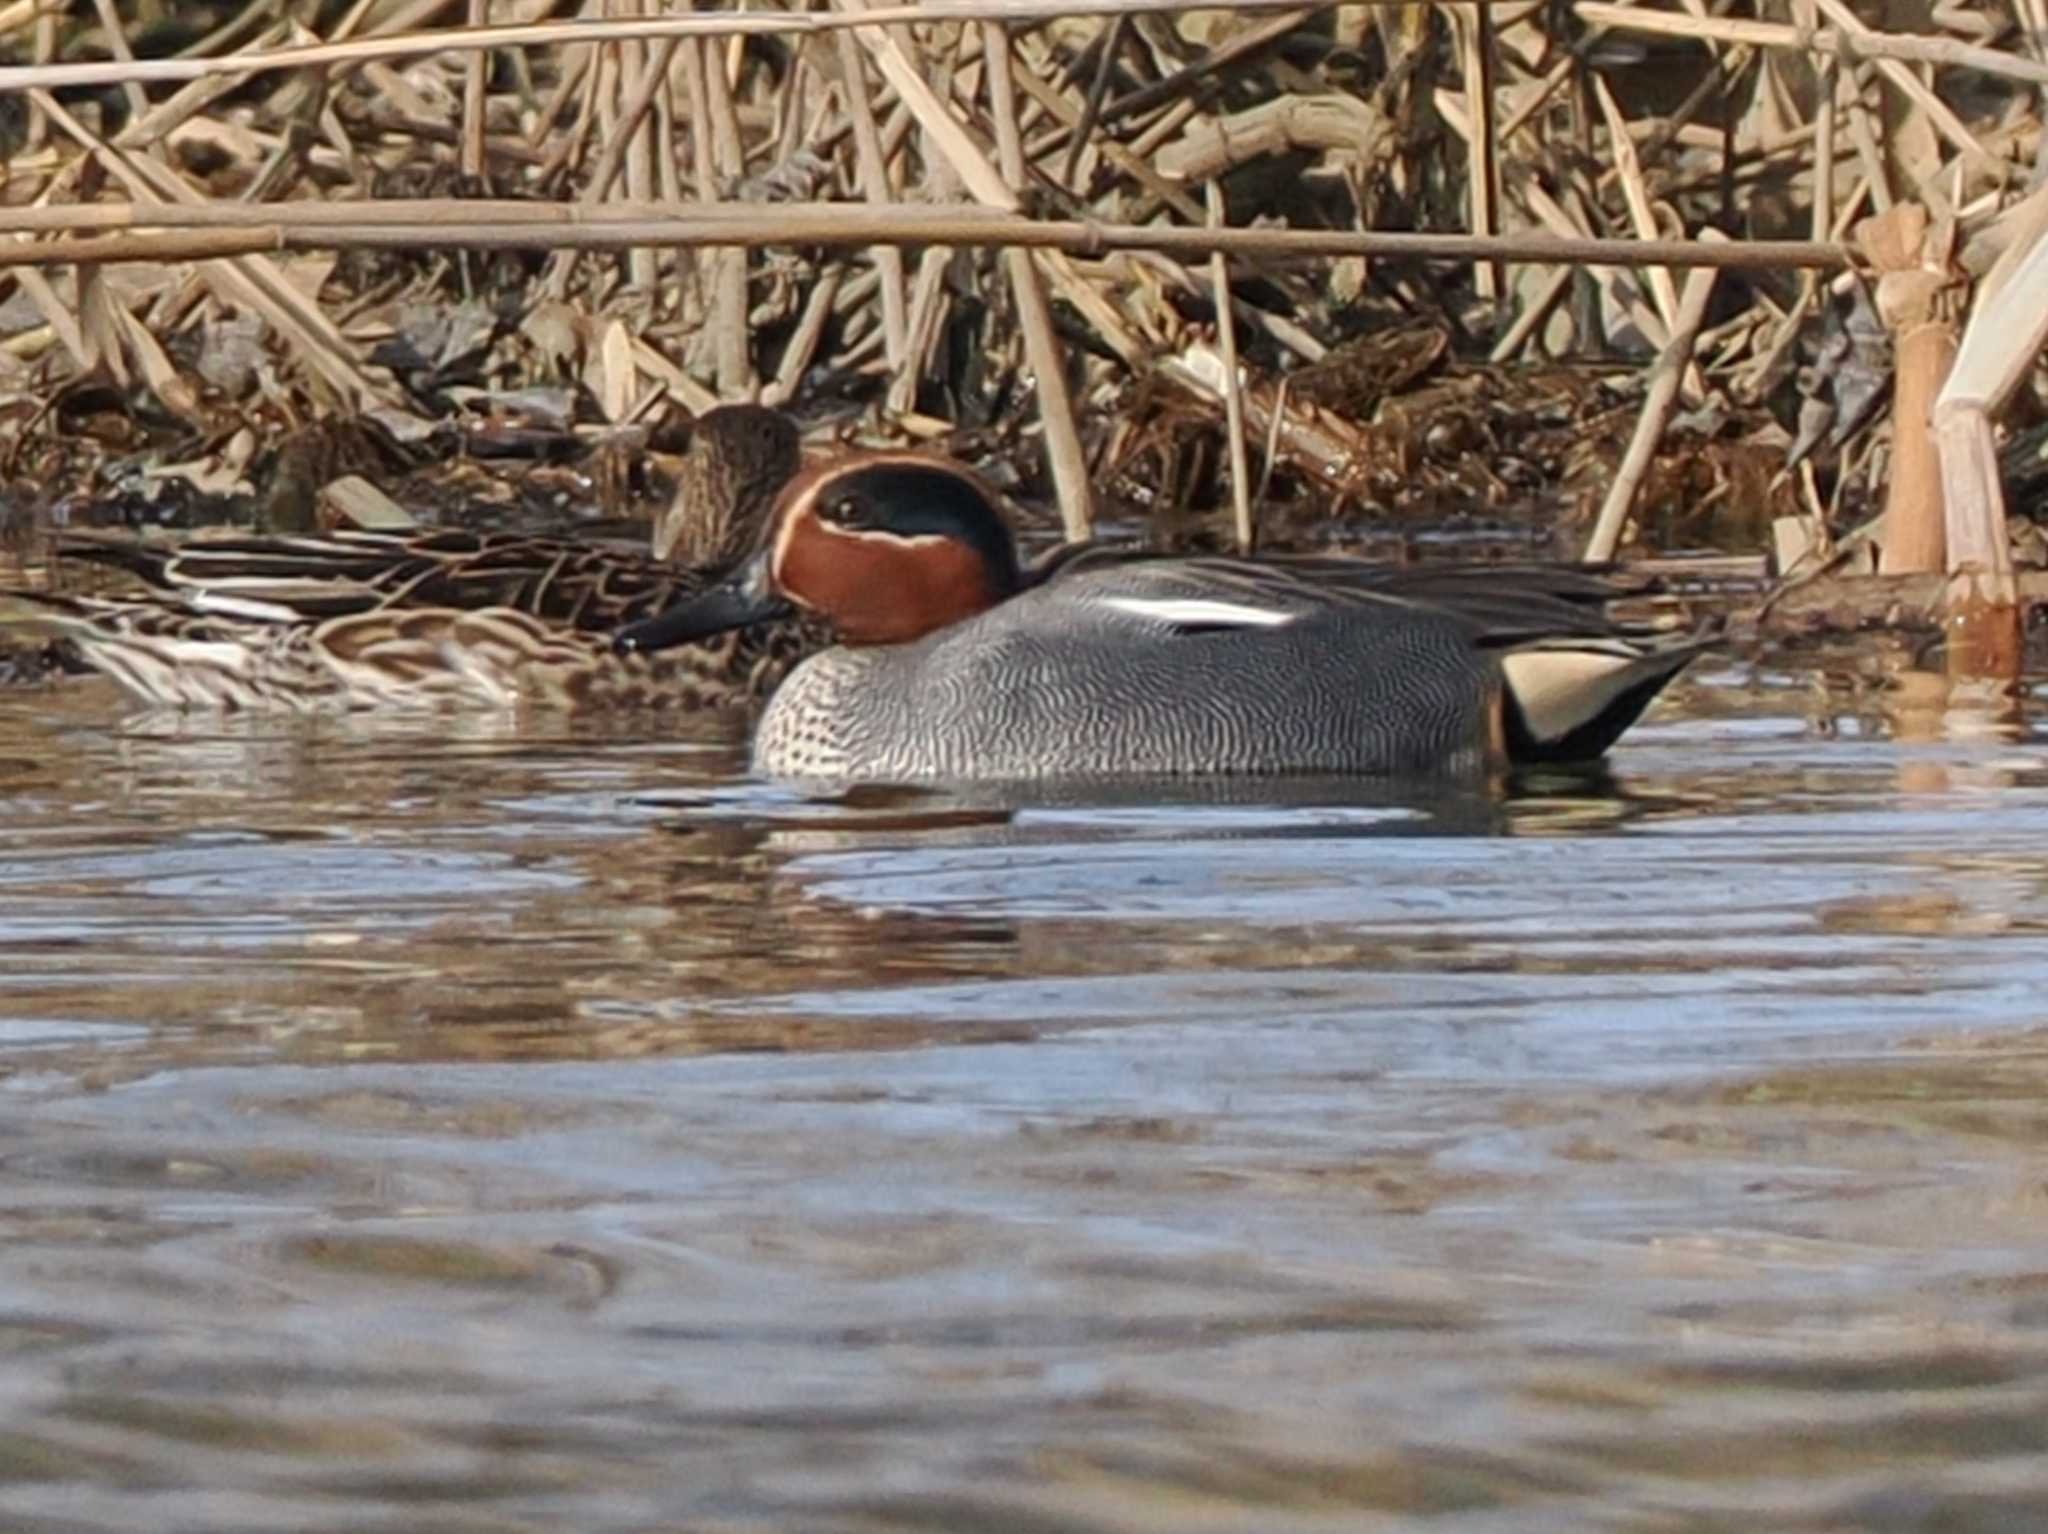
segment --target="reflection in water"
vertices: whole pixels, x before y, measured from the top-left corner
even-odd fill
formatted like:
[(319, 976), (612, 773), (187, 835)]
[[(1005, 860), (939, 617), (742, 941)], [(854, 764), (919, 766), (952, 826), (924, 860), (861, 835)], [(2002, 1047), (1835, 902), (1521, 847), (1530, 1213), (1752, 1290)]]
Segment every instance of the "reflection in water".
[(2048, 770), (2008, 705), (1877, 677), (1846, 686), (1788, 668), (1699, 677), (1599, 775), (1550, 774), (1497, 785), (1148, 785), (1025, 799), (872, 792), (816, 803), (745, 781), (728, 732), (679, 739), (631, 722), (535, 734), (505, 721), (138, 721), (91, 687), (0, 703), (0, 1359), (0, 1529), (1181, 1528), (1551, 1530), (2028, 1528), (2048, 1510), (2040, 1192), (2048, 1071), (2041, 997), (2048, 912)]

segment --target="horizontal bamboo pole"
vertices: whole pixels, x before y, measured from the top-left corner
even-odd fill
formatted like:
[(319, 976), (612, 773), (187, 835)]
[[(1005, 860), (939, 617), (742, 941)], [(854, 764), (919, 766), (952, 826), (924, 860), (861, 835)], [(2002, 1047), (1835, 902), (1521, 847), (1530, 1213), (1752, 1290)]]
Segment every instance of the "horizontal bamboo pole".
[[(1824, 242), (1573, 239), (1532, 233), (1489, 236), (1381, 231), (1316, 231), (1115, 224), (1068, 220), (1034, 220), (996, 209), (899, 203), (791, 205), (564, 204), (439, 200), (291, 204), (103, 205), (0, 210), (0, 232), (103, 230), (125, 235), (0, 243), (0, 265), (202, 258), (261, 250), (324, 250), (369, 248), (615, 250), (638, 246), (810, 246), (835, 248), (877, 244), (1041, 248), (1094, 257), (1116, 250), (1148, 250), (1170, 255), (1324, 259), (1349, 255), (1471, 263), (1504, 260), (1524, 263), (1772, 269), (1839, 269), (1851, 261), (1846, 247)], [(177, 246), (160, 246), (141, 230), (186, 231)], [(200, 234), (219, 238), (218, 248), (204, 246)]]
[(97, 265), (141, 261), (169, 263), (275, 253), (287, 248), (278, 229), (227, 228), (65, 237), (30, 243), (0, 243), (0, 269), (54, 263)]
[[(182, 82), (221, 73), (243, 74), (363, 63), (453, 51), (545, 47), (638, 39), (785, 34), (808, 36), (846, 28), (954, 21), (1038, 22), (1082, 15), (1118, 15), (1227, 9), (1240, 12), (1334, 8), (1336, 0), (1304, 5), (1302, 0), (1079, 0), (922, 0), (856, 12), (775, 13), (726, 11), (678, 17), (636, 18), (425, 30), (339, 42), (234, 52), (215, 58), (120, 60), (0, 67), (0, 95), (30, 89), (150, 82)], [(1377, 6), (1404, 4), (1409, 0), (1346, 0)], [(1509, 4), (1514, 0), (1475, 0), (1484, 4)]]

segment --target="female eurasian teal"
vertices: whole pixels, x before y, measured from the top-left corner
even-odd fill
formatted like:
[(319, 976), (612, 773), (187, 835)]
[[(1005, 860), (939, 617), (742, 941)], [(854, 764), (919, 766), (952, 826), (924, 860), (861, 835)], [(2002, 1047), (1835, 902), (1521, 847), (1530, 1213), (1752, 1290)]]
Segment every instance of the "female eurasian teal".
[(726, 582), (620, 634), (621, 649), (643, 654), (800, 609), (829, 618), (843, 643), (802, 663), (772, 699), (755, 738), (756, 769), (782, 777), (902, 781), (1013, 780), (1101, 776), (1406, 773), (1597, 758), (1700, 649), (1699, 641), (1627, 633), (1605, 614), (1616, 585), (1571, 567), (1377, 567), (1334, 556), (1259, 561), (1162, 557), (1105, 549), (1064, 550), (1035, 569), (1022, 567), (993, 492), (960, 466), (903, 453), (876, 453), (819, 466), (784, 489), (764, 549)]
[(112, 533), (73, 533), (58, 539), (59, 556), (121, 567), (149, 588), (129, 598), (6, 592), (0, 617), (72, 640), (87, 661), (148, 703), (178, 707), (328, 711), (377, 707), (483, 706), (708, 708), (756, 703), (818, 639), (796, 623), (716, 638), (662, 655), (622, 656), (609, 640), (612, 631), (704, 588), (745, 549), (758, 543), (773, 496), (799, 467), (798, 434), (786, 416), (755, 406), (726, 406), (708, 413), (696, 425), (674, 509), (655, 528), (656, 549), (677, 548), (703, 565), (678, 569), (660, 559), (567, 540), (455, 531), (206, 537), (166, 546)]

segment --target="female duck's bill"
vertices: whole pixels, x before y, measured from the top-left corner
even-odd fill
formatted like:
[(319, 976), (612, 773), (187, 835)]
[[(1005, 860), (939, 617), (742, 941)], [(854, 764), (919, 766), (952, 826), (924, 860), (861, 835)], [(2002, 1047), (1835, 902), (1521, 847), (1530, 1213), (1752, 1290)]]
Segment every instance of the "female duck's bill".
[(772, 699), (755, 740), (756, 768), (783, 777), (908, 781), (1268, 774), (1434, 773), (1483, 765), (1592, 759), (1602, 754), (1702, 646), (1700, 639), (1624, 630), (1605, 611), (1616, 585), (1568, 566), (1383, 568), (1333, 556), (1249, 562), (1087, 550), (1022, 573), (994, 494), (960, 467), (910, 455), (881, 453), (814, 468), (784, 490), (765, 547), (724, 582), (618, 636), (621, 649), (651, 651), (785, 613), (790, 605), (828, 617), (844, 642), (801, 665)]

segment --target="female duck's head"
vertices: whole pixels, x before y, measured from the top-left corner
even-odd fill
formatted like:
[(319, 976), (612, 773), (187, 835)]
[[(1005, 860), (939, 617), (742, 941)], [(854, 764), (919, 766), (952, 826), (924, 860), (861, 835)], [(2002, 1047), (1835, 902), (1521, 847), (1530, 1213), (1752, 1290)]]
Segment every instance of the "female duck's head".
[(1023, 581), (1013, 541), (993, 491), (967, 469), (941, 460), (905, 453), (875, 453), (820, 466), (791, 481), (778, 501), (766, 545), (723, 582), (618, 635), (619, 649), (650, 652), (787, 614), (793, 605), (827, 617), (848, 644), (887, 644), (911, 641), (992, 607), (1017, 591)]
[(800, 471), (801, 439), (795, 422), (780, 411), (749, 403), (718, 406), (694, 421), (672, 504), (657, 516), (652, 533), (653, 557), (687, 568), (727, 565), (759, 541), (777, 493)]

